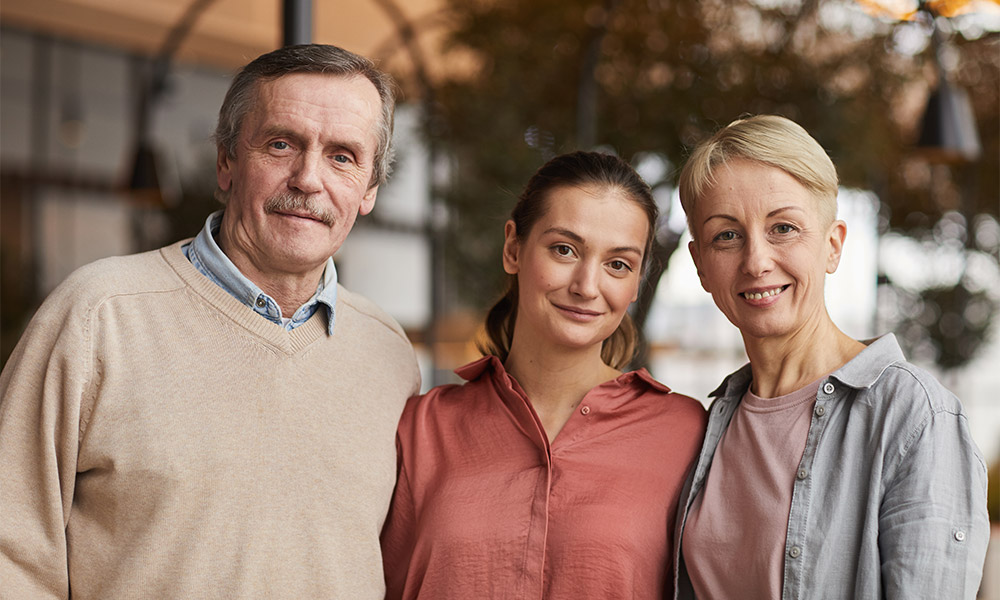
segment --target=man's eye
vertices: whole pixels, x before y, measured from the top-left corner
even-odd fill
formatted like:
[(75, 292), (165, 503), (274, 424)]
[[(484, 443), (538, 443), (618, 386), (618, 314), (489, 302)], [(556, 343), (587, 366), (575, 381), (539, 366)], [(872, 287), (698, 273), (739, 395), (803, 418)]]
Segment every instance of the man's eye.
[(287, 142), (281, 141), (276, 141), (271, 144), (272, 148), (276, 149), (277, 150), (284, 150), (289, 148), (289, 146)]
[(333, 160), (339, 163), (343, 164), (347, 164), (350, 162), (350, 158), (347, 156), (343, 154), (336, 154), (338, 155), (334, 155)]

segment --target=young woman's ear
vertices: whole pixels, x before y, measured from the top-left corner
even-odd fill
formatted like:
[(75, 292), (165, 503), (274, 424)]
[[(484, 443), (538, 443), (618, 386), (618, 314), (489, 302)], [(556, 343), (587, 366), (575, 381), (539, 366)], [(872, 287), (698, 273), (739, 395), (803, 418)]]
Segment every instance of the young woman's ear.
[(513, 275), (519, 271), (519, 243), (515, 224), (511, 219), (505, 223), (504, 230), (503, 262), (503, 266), (506, 273)]

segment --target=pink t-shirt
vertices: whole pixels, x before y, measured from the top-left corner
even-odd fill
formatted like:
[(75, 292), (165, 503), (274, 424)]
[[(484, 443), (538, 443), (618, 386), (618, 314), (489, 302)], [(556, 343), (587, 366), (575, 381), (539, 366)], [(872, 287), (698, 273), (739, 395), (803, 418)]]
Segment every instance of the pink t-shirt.
[(683, 536), (682, 553), (696, 596), (702, 599), (726, 598), (763, 599), (780, 598), (782, 594), (785, 543), (793, 488), (797, 469), (805, 448), (813, 407), (821, 379), (785, 396), (771, 399), (760, 398), (748, 390), (721, 439), (704, 486), (691, 507)]

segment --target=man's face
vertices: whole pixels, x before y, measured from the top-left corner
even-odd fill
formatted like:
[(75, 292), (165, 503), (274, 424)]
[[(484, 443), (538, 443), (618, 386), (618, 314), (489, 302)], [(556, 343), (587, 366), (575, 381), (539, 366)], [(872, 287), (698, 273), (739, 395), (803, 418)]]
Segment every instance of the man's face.
[(365, 77), (298, 73), (259, 83), (255, 103), (243, 121), (234, 158), (220, 149), (217, 164), (218, 187), (229, 196), (219, 234), (220, 246), (234, 264), (250, 279), (289, 276), (318, 278), (326, 260), (339, 249), (359, 214), (367, 214), (373, 209), (377, 187), (370, 187), (377, 144), (376, 130), (381, 111), (381, 101), (375, 86)]

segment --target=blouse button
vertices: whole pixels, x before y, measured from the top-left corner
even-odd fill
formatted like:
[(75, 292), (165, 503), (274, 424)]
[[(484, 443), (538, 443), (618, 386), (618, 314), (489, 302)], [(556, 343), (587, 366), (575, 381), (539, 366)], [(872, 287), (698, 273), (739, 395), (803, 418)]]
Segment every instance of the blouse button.
[(581, 409), (581, 413), (584, 415), (588, 415), (591, 411), (590, 407), (588, 406), (583, 406)]
[(797, 546), (793, 546), (789, 551), (788, 553), (791, 558), (797, 558), (800, 556), (801, 552), (800, 548)]
[(828, 382), (824, 384), (823, 388), (823, 392), (826, 394), (831, 394), (833, 393), (835, 389), (833, 384), (829, 382)]

